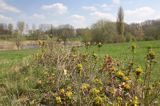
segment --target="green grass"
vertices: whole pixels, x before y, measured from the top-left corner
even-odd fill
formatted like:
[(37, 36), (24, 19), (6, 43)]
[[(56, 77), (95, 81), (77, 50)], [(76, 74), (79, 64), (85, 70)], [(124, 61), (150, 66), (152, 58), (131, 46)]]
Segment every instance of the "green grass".
[[(145, 56), (147, 49), (147, 47), (152, 46), (157, 55), (157, 60), (159, 60), (160, 60), (160, 41), (143, 41), (139, 42), (124, 43), (108, 44), (104, 44), (100, 49), (96, 46), (90, 46), (89, 49), (81, 48), (81, 51), (86, 52), (94, 53), (93, 52), (101, 56), (105, 56), (106, 54), (110, 55), (115, 58), (122, 60), (130, 58), (132, 54), (131, 53), (130, 48), (129, 50), (130, 45), (135, 44), (137, 45), (137, 47), (135, 55), (135, 61), (139, 63), (144, 66)], [(4, 51), (0, 51), (0, 77), (3, 72), (4, 71), (9, 70), (10, 67), (19, 62), (25, 57), (31, 55), (37, 51), (37, 49), (27, 49), (25, 50)], [(156, 66), (155, 73), (152, 73), (157, 77), (160, 69), (159, 61), (158, 62)]]
[(153, 74), (154, 78), (158, 78), (160, 74), (159, 75), (160, 67), (160, 61), (159, 63), (160, 57), (160, 41), (158, 40), (156, 41), (144, 41), (136, 42), (122, 43), (108, 44), (104, 44), (100, 49), (96, 46), (91, 46), (87, 49), (85, 48), (81, 48), (81, 51), (85, 52), (94, 53), (95, 53), (101, 56), (109, 55), (117, 59), (122, 60), (126, 60), (126, 61), (132, 57), (132, 53), (130, 48), (129, 48), (132, 44), (136, 44), (137, 48), (136, 48), (135, 59), (136, 62), (144, 67), (145, 59), (146, 54), (147, 50), (148, 47), (152, 47), (155, 52), (156, 52), (156, 56), (157, 64), (155, 65), (154, 72)]
[(24, 58), (33, 54), (38, 50), (36, 49), (26, 49), (24, 50), (14, 50), (0, 51), (0, 79), (2, 79), (10, 70), (11, 72), (11, 67), (17, 64), (23, 60), (23, 58)]

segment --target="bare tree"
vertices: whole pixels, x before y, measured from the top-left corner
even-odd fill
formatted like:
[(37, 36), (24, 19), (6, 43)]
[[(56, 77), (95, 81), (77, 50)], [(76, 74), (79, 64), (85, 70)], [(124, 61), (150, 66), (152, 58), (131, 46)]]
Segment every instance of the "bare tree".
[(60, 25), (58, 28), (58, 33), (59, 39), (63, 40), (64, 44), (65, 45), (68, 38), (70, 38), (74, 36), (75, 35), (75, 31), (73, 26), (68, 24), (64, 25)]
[(122, 41), (124, 41), (124, 15), (123, 8), (121, 6), (118, 11), (117, 24), (117, 31)]
[(17, 28), (20, 34), (22, 35), (25, 27), (25, 23), (23, 21), (19, 21), (17, 24)]
[(20, 48), (21, 42), (21, 37), (23, 34), (24, 29), (25, 25), (26, 24), (22, 21), (19, 21), (17, 24), (18, 34), (16, 36), (16, 45), (19, 51)]
[(11, 23), (9, 24), (8, 25), (9, 34), (12, 35), (13, 31), (13, 25)]

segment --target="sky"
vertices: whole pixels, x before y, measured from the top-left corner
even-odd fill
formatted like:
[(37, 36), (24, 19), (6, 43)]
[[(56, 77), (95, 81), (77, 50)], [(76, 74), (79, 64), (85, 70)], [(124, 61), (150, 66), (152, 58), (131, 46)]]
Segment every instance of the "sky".
[(0, 0), (0, 23), (11, 23), (15, 24), (19, 21), (23, 21), (26, 23), (30, 25), (35, 24), (37, 25), (42, 24), (52, 24), (56, 26), (63, 24), (70, 24), (77, 28), (82, 27), (88, 27), (97, 21), (97, 20), (104, 19), (112, 21), (116, 21), (118, 8), (122, 6), (124, 10), (124, 21), (127, 23), (131, 23), (135, 22), (138, 23), (146, 20), (155, 19), (159, 19), (160, 17), (160, 0)]

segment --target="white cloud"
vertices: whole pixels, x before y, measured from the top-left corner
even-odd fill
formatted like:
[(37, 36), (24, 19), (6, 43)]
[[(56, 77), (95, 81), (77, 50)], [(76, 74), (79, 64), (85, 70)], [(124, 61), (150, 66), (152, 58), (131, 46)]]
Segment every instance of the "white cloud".
[(0, 14), (0, 21), (5, 22), (9, 22), (13, 21), (11, 17), (8, 17)]
[(20, 10), (15, 7), (8, 4), (4, 1), (2, 0), (0, 0), (0, 10), (5, 11), (13, 12), (16, 13), (20, 13)]
[(93, 6), (83, 6), (85, 7), (81, 7), (86, 10), (90, 11), (94, 12), (92, 11), (97, 11), (97, 8)]
[(135, 16), (136, 15), (145, 17), (146, 16), (152, 15), (155, 11), (155, 10), (150, 7), (142, 7), (138, 8), (134, 10), (126, 10), (126, 15), (131, 16)]
[(111, 21), (115, 20), (114, 16), (110, 13), (109, 12), (99, 11), (99, 10), (103, 10), (101, 8), (103, 8), (104, 11), (104, 7), (105, 8), (112, 6), (107, 4), (103, 4), (99, 5), (101, 4), (97, 4), (94, 6), (87, 6), (81, 7), (84, 9), (88, 11), (92, 18), (98, 19), (102, 19), (105, 18), (103, 19), (113, 20)]
[(36, 14), (34, 14), (29, 18), (34, 19), (38, 19), (42, 20), (46, 18), (44, 15), (35, 13)]
[(71, 17), (73, 20), (80, 21), (85, 21), (85, 17), (80, 15), (74, 14), (76, 15), (72, 15)]
[(73, 26), (77, 28), (82, 27), (86, 27), (85, 21), (85, 17), (77, 14), (75, 14), (71, 16), (70, 19), (72, 21), (70, 21)]
[(114, 4), (119, 4), (120, 2), (120, 0), (112, 0)]
[(125, 13), (126, 18), (127, 22), (131, 23), (132, 22), (140, 22), (145, 20), (154, 18), (155, 16), (155, 10), (153, 8), (149, 7), (142, 7), (138, 8), (134, 10), (126, 10)]
[(101, 11), (96, 11), (89, 14), (97, 18), (105, 18), (109, 20), (113, 20), (112, 21), (114, 20), (114, 16), (112, 14), (108, 13), (100, 12)]
[(51, 10), (59, 14), (63, 14), (67, 12), (68, 9), (67, 6), (63, 5), (65, 4), (59, 3), (54, 3), (56, 4), (44, 5), (41, 7), (43, 10)]

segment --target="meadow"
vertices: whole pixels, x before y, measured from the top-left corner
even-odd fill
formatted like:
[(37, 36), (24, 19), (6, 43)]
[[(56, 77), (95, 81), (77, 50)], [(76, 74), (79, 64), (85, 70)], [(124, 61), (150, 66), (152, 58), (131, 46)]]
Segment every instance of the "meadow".
[[(127, 75), (123, 77), (130, 77), (127, 79), (133, 80), (134, 84), (130, 85), (132, 90), (130, 91), (128, 87), (124, 88), (125, 93), (127, 92), (131, 96), (129, 100), (125, 98), (125, 94), (117, 96), (119, 98), (113, 99), (108, 93), (107, 100), (103, 92), (111, 92), (109, 91), (105, 91), (103, 87), (108, 83), (104, 82), (109, 78), (113, 79), (110, 75), (115, 76), (115, 73), (105, 73), (101, 74), (98, 70), (102, 67), (105, 62), (104, 58), (113, 61), (113, 66), (117, 68), (117, 70), (126, 68), (128, 63), (134, 58), (132, 62), (136, 65), (132, 68), (135, 69), (138, 65), (142, 66), (142, 69), (145, 70), (145, 64), (146, 66), (148, 48), (152, 48), (155, 53), (155, 63), (152, 68), (151, 79), (156, 81), (159, 77), (160, 65), (160, 41), (142, 41), (138, 42), (121, 43), (111, 44), (103, 44), (101, 48), (96, 45), (90, 45), (87, 47), (79, 47), (72, 53), (68, 53), (68, 48), (54, 49), (53, 51), (49, 51), (44, 48), (34, 49), (29, 49), (9, 51), (0, 51), (0, 92), (1, 96), (0, 103), (7, 106), (10, 105), (22, 105), (20, 104), (33, 105), (41, 104), (48, 105), (58, 104), (69, 105), (75, 105), (75, 103), (83, 105), (85, 104), (98, 106), (106, 104), (110, 105), (114, 105), (118, 106), (119, 104), (123, 105), (126, 104), (130, 105), (134, 102), (135, 106), (141, 103), (146, 104), (144, 103), (150, 99), (146, 98), (143, 100), (143, 97), (134, 95), (142, 95), (137, 93), (142, 91), (138, 91), (134, 94), (131, 94), (138, 89), (134, 86), (140, 87), (141, 84), (137, 85), (137, 78), (139, 74), (134, 79), (134, 73), (131, 77)], [(122, 79), (118, 76), (115, 82), (113, 82), (115, 85), (120, 84)], [(134, 52), (132, 51), (133, 49), (131, 45), (134, 45)], [(77, 74), (73, 71), (78, 70)], [(110, 56), (114, 59), (116, 60), (111, 60)], [(139, 99), (136, 102), (135, 97)], [(94, 93), (89, 95), (88, 92)], [(118, 63), (120, 66), (114, 65)], [(120, 103), (119, 99), (123, 99)], [(123, 81), (128, 84), (127, 81)], [(157, 94), (160, 92), (157, 90)], [(83, 96), (87, 96), (84, 99)], [(80, 100), (76, 98), (82, 98)], [(106, 74), (106, 78), (104, 77)], [(88, 70), (88, 72), (85, 71)], [(116, 94), (113, 95), (116, 96)], [(157, 97), (156, 100), (157, 103)], [(86, 102), (89, 101), (89, 103)]]

